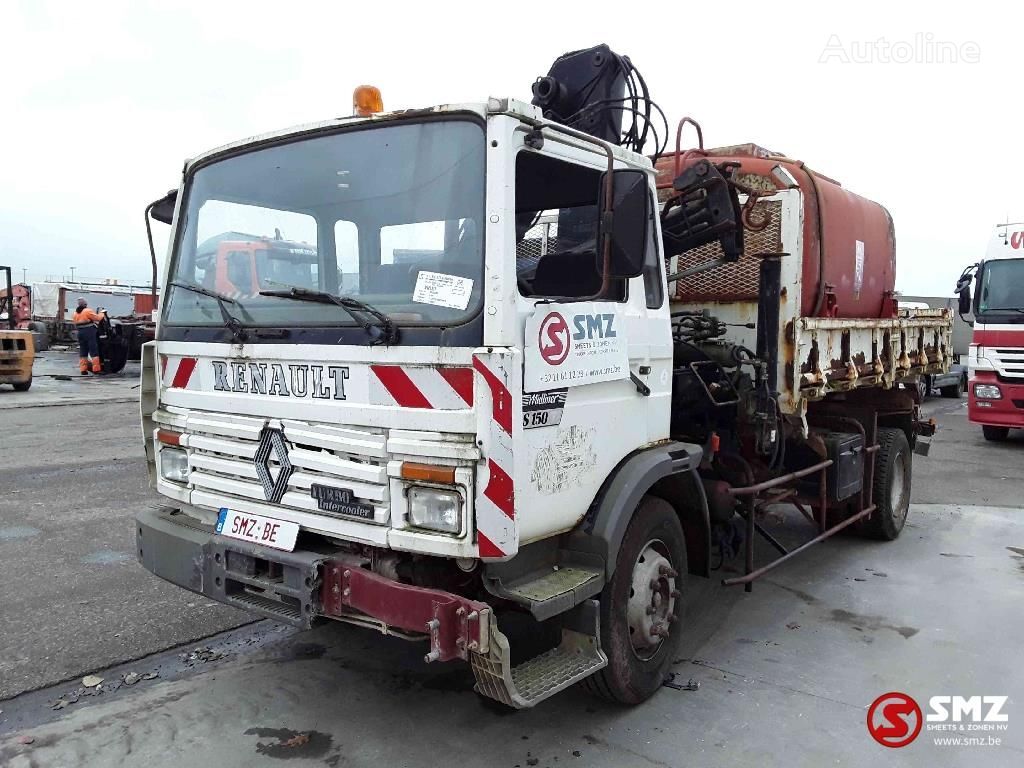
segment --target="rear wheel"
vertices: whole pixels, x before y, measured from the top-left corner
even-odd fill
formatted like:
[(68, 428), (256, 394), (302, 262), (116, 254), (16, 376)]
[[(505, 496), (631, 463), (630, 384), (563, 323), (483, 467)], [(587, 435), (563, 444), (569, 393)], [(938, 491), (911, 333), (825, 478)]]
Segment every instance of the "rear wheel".
[(1001, 442), (1007, 440), (1009, 435), (1009, 428), (989, 425), (983, 425), (982, 428), (985, 439), (994, 442)]
[(678, 517), (667, 501), (646, 495), (641, 501), (628, 527), (617, 556), (614, 575), (603, 591), (600, 599), (601, 641), (609, 660), (608, 666), (583, 681), (584, 686), (592, 693), (622, 704), (638, 704), (652, 696), (664, 681), (679, 644), (682, 621), (682, 591), (687, 572), (685, 538)]
[(896, 428), (879, 428), (878, 433), (879, 448), (875, 460), (873, 487), (873, 501), (876, 508), (863, 526), (864, 533), (871, 538), (883, 540), (894, 540), (899, 536), (905, 524), (909, 508), (911, 484), (912, 456), (908, 440), (903, 430)]
[(32, 382), (32, 378), (24, 382), (14, 383), (13, 386), (16, 391), (23, 392), (27, 391), (30, 389)]
[(961, 376), (955, 384), (941, 387), (940, 391), (943, 397), (950, 398), (954, 398), (958, 399), (962, 397), (966, 387), (965, 381)]

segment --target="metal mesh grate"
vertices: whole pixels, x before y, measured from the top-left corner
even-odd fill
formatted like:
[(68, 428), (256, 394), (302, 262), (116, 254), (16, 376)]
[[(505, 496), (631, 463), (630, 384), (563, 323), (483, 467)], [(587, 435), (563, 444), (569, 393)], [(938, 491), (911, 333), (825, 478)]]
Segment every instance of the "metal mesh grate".
[[(755, 254), (780, 252), (782, 248), (781, 231), (782, 204), (778, 201), (760, 201), (754, 207), (752, 218), (756, 222), (766, 215), (771, 217), (767, 227), (759, 232), (746, 231), (744, 235), (745, 245), (744, 252), (738, 261), (676, 282), (675, 299), (679, 301), (704, 301), (708, 300), (731, 301), (751, 300), (758, 298), (759, 262)], [(675, 264), (670, 265), (670, 272), (680, 271), (723, 256), (720, 245), (717, 241), (688, 251), (675, 258)]]
[(534, 272), (541, 257), (558, 249), (558, 229), (557, 216), (543, 216), (528, 230), (522, 240), (517, 243), (516, 255), (517, 265), (517, 274), (529, 274)]

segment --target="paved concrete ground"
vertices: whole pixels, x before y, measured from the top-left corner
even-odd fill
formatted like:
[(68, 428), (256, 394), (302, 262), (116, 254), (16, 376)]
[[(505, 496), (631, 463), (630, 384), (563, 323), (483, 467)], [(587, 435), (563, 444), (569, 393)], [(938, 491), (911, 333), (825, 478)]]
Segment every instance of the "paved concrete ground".
[[(130, 658), (135, 658), (236, 625), (249, 618), (231, 609), (202, 600), (151, 577), (135, 563), (132, 515), (140, 506), (153, 503), (160, 497), (149, 491), (138, 420), (137, 391), (129, 389), (139, 376), (136, 363), (134, 376), (38, 381), (28, 393), (0, 392), (0, 403), (17, 398), (22, 406), (0, 413), (0, 647), (0, 699)], [(25, 407), (67, 396), (77, 404)], [(77, 373), (77, 356), (71, 355), (71, 373)], [(64, 361), (52, 362), (53, 353), (45, 353), (54, 369)]]
[[(70, 682), (0, 703), (0, 765), (180, 765), (183, 761), (226, 766), (274, 765), (287, 756), (292, 766), (547, 766), (956, 765), (1015, 766), (1024, 763), (1024, 671), (1018, 662), (1024, 619), (1024, 531), (1020, 521), (1023, 438), (1001, 446), (983, 442), (979, 429), (966, 423), (964, 404), (935, 398), (927, 407), (943, 425), (929, 458), (916, 461), (912, 517), (898, 542), (883, 544), (840, 536), (771, 573), (749, 595), (705, 581), (695, 585), (685, 646), (675, 670), (701, 684), (698, 691), (663, 690), (646, 705), (627, 711), (570, 691), (530, 711), (507, 714), (484, 705), (471, 691), (471, 675), (458, 665), (423, 665), (421, 648), (339, 624), (300, 634), (263, 622), (202, 643), (211, 648), (182, 663), (176, 650), (101, 673), (110, 682), (128, 671), (158, 671), (161, 677), (80, 701), (56, 712), (46, 705), (78, 687)], [(17, 578), (33, 565), (25, 554), (14, 568), (4, 565), (12, 550), (0, 548), (0, 604), (5, 605), (1, 644), (47, 621), (51, 660), (80, 647), (80, 673), (113, 662), (109, 633), (149, 635), (149, 601), (171, 628), (208, 627), (229, 617), (186, 596), (177, 597), (130, 562), (119, 563), (118, 578), (84, 583), (90, 574), (81, 545), (64, 556), (63, 580), (81, 585), (80, 599), (102, 599), (114, 589), (128, 609), (99, 610), (86, 626), (46, 619), (31, 597), (61, 593), (55, 586)], [(906, 749), (890, 750), (874, 744), (865, 728), (866, 707), (878, 694), (905, 690), (925, 706), (930, 695), (1010, 695), (1001, 746), (937, 746), (927, 731)], [(129, 475), (142, 469), (125, 456), (124, 472), (95, 478), (90, 491), (112, 519), (125, 494), (146, 494)], [(113, 552), (131, 543), (103, 540), (103, 525), (76, 510), (67, 515), (99, 527), (80, 537)], [(41, 507), (70, 492), (68, 482), (47, 493), (40, 478), (33, 505)], [(111, 406), (102, 421), (126, 420), (134, 430), (134, 411)], [(16, 477), (19, 490), (29, 472), (0, 473), (5, 488)], [(794, 538), (809, 533), (797, 520), (789, 531)], [(76, 431), (74, 416), (51, 417)], [(31, 409), (37, 416), (73, 408)], [(81, 618), (72, 599), (60, 605)], [(144, 600), (150, 588), (165, 602)], [(172, 631), (157, 648), (177, 642)], [(0, 665), (12, 655), (4, 644)]]

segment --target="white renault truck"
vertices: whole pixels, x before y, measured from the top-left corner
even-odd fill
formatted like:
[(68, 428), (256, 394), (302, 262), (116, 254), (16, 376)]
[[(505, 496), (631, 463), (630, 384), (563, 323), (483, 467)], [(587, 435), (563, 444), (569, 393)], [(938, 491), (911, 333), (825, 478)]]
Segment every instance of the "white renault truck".
[[(620, 106), (638, 77), (628, 60), (601, 46), (563, 56), (534, 87), (534, 105), (508, 99), (387, 113), (377, 105), (356, 116), (281, 131), (216, 149), (187, 161), (180, 188), (146, 210), (172, 226), (157, 339), (145, 348), (141, 406), (144, 439), (154, 484), (166, 503), (137, 514), (138, 558), (155, 575), (227, 604), (301, 628), (336, 619), (423, 643), (426, 662), (469, 661), (481, 694), (514, 707), (530, 706), (579, 681), (616, 702), (640, 703), (661, 686), (684, 628), (688, 578), (709, 575), (715, 555), (746, 551), (745, 584), (792, 555), (758, 521), (765, 502), (791, 502), (807, 515), (813, 543), (851, 525), (876, 538), (895, 539), (909, 504), (911, 448), (928, 427), (916, 419), (914, 377), (948, 367), (949, 313), (914, 317), (896, 312), (848, 321), (829, 309), (812, 317), (800, 307), (806, 181), (777, 173), (777, 188), (756, 190), (710, 152), (679, 153), (667, 188), (642, 150), (644, 133)], [(748, 294), (671, 304), (688, 278), (741, 268)], [(524, 614), (561, 641), (514, 666), (503, 616)], [(763, 227), (766, 213), (776, 216), (773, 253), (743, 236)], [(758, 570), (752, 549), (758, 534), (785, 554)], [(849, 240), (850, 274), (858, 263), (865, 291), (885, 292), (863, 276), (865, 242)], [(711, 247), (709, 262), (677, 270), (681, 258)]]

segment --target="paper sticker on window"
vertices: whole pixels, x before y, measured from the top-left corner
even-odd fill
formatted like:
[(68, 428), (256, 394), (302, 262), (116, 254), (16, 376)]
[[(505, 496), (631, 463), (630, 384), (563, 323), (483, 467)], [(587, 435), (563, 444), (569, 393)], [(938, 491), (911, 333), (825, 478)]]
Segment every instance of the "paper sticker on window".
[(473, 279), (427, 271), (419, 271), (413, 295), (413, 302), (440, 306), (464, 311), (468, 306), (473, 286)]

